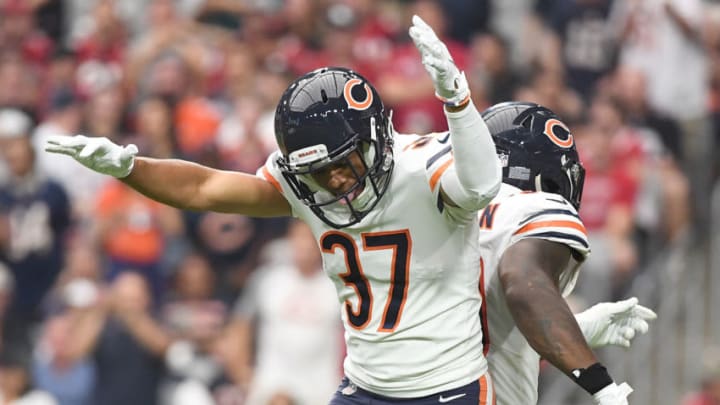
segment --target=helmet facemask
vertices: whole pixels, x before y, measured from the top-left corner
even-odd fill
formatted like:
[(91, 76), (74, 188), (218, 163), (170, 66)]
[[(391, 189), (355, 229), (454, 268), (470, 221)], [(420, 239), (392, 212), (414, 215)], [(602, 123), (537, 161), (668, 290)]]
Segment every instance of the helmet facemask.
[[(391, 136), (382, 134), (386, 141), (380, 142), (378, 138), (378, 129), (389, 130), (385, 124), (377, 125), (374, 115), (370, 120), (370, 136), (364, 139), (358, 133), (334, 152), (329, 152), (323, 143), (289, 153), (287, 159), (281, 158), (279, 162), (284, 176), (299, 199), (307, 206), (323, 221), (334, 228), (343, 228), (359, 222), (376, 206), (387, 188), (393, 165)], [(323, 188), (315, 179), (316, 174), (334, 165), (344, 165), (352, 171), (355, 182), (349, 189), (337, 195)], [(350, 160), (353, 156), (361, 162), (361, 171), (357, 170)]]
[[(279, 101), (275, 117), (275, 130), (277, 142), (282, 153), (277, 162), (283, 175), (300, 201), (311, 209), (314, 214), (328, 225), (337, 228), (347, 227), (361, 221), (377, 204), (387, 189), (393, 166), (393, 132), (381, 99), (375, 88), (362, 76), (351, 70), (339, 67), (326, 67), (308, 73), (290, 85)], [(344, 183), (336, 190), (325, 189), (319, 186), (332, 177), (327, 177), (337, 164), (353, 170), (342, 173)], [(347, 191), (343, 191), (349, 182), (353, 182)]]

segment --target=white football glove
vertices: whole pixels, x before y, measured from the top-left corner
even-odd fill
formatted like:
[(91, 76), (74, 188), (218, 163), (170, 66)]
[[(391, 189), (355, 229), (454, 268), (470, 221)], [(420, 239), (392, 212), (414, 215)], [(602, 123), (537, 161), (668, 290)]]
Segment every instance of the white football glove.
[(139, 150), (133, 143), (124, 147), (116, 144), (104, 137), (87, 137), (82, 135), (70, 136), (62, 136), (54, 135), (47, 138), (45, 146), (45, 151), (55, 153), (65, 154), (72, 157), (85, 166), (100, 173), (113, 176), (117, 178), (123, 178), (129, 175), (132, 170), (134, 163), (134, 159)]
[(459, 106), (468, 101), (470, 96), (468, 83), (463, 72), (459, 71), (452, 58), (446, 46), (437, 36), (431, 27), (415, 14), (412, 20), (413, 25), (409, 29), (409, 33), (421, 55), (423, 64), (433, 81), (437, 97), (448, 106)]
[(594, 403), (598, 405), (628, 405), (627, 397), (634, 391), (626, 382), (619, 385), (612, 383), (599, 391), (593, 395)]
[(576, 315), (577, 322), (590, 347), (595, 348), (610, 345), (615, 345), (625, 347), (630, 347), (631, 341), (638, 333), (643, 334), (647, 332), (649, 327), (648, 322), (657, 318), (656, 314), (650, 309), (638, 304), (638, 299), (634, 297), (623, 301), (608, 303), (600, 303), (595, 305), (583, 312)]

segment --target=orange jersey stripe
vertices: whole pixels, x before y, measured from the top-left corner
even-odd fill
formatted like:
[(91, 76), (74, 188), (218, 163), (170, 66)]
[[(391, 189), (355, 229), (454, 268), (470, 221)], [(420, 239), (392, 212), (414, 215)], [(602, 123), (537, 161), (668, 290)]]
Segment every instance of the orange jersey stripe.
[(433, 190), (436, 186), (442, 175), (449, 166), (453, 163), (454, 159), (450, 157), (450, 159), (441, 165), (432, 175), (429, 182), (431, 190)]
[(281, 186), (277, 179), (274, 178), (266, 166), (263, 166), (262, 171), (262, 173), (265, 179), (269, 182), (282, 194), (284, 194)]
[(480, 385), (480, 395), (478, 395), (478, 405), (495, 405), (495, 390), (492, 389), (492, 381), (488, 378), (488, 374), (484, 374), (478, 381)]
[(579, 231), (586, 235), (587, 231), (583, 225), (579, 223), (571, 221), (566, 221), (558, 220), (554, 221), (545, 221), (533, 222), (526, 225), (516, 231), (513, 235), (516, 235), (528, 232), (539, 228), (550, 227), (561, 227), (574, 229)]

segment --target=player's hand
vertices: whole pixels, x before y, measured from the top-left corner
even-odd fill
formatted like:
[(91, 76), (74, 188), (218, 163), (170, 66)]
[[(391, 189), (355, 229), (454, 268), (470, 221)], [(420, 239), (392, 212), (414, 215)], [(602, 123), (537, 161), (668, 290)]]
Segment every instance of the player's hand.
[(647, 333), (649, 326), (648, 322), (656, 319), (657, 315), (650, 309), (638, 304), (638, 299), (634, 297), (623, 301), (608, 303), (598, 303), (575, 317), (590, 347), (595, 348), (610, 345), (629, 347), (633, 338), (638, 334)]
[(626, 382), (619, 385), (612, 383), (599, 391), (593, 395), (594, 403), (598, 405), (628, 405), (627, 397), (634, 391)]
[(55, 153), (64, 154), (72, 157), (79, 162), (89, 168), (95, 171), (118, 178), (122, 178), (129, 175), (134, 165), (134, 159), (138, 152), (137, 148), (133, 143), (124, 147), (116, 144), (104, 137), (87, 137), (82, 135), (70, 136), (55, 136), (49, 137), (45, 145), (45, 151)]
[(469, 100), (470, 92), (464, 73), (460, 72), (454, 62), (446, 46), (437, 36), (431, 27), (415, 14), (412, 20), (413, 25), (409, 28), (409, 34), (414, 42), (422, 57), (422, 62), (433, 81), (437, 97), (447, 105), (455, 107), (463, 105)]

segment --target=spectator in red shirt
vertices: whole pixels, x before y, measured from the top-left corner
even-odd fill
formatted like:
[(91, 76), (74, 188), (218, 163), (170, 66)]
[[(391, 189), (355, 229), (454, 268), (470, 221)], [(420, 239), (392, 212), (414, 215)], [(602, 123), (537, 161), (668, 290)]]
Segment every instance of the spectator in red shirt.
[(600, 230), (613, 227), (610, 207), (617, 205), (628, 211), (627, 216), (631, 215), (637, 193), (641, 175), (639, 168), (643, 158), (642, 143), (638, 135), (623, 123), (622, 114), (617, 105), (606, 99), (597, 99), (591, 107), (590, 127), (587, 136), (578, 138), (579, 149), (583, 163), (587, 171), (581, 214), (587, 230)]
[(574, 133), (583, 164), (586, 169), (586, 175), (580, 215), (587, 229), (593, 253), (583, 266), (583, 277), (579, 280), (578, 289), (580, 296), (588, 302), (596, 302), (612, 299), (619, 281), (625, 280), (636, 267), (638, 259), (636, 246), (632, 238), (634, 230), (634, 209), (642, 174), (639, 170), (644, 158), (640, 138), (631, 128), (625, 125), (621, 112), (610, 100), (597, 99), (591, 107), (589, 124), (583, 128), (577, 127)]

